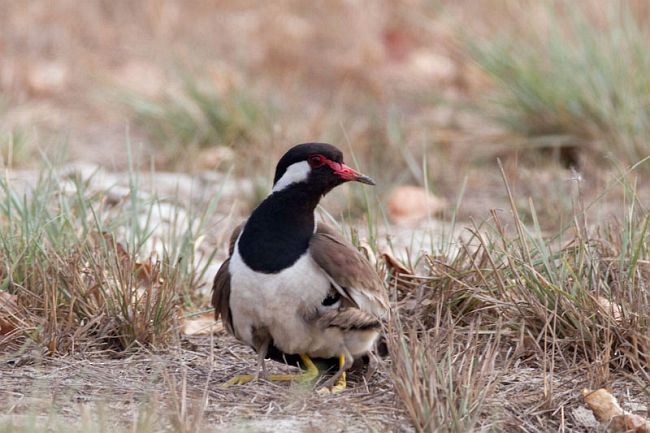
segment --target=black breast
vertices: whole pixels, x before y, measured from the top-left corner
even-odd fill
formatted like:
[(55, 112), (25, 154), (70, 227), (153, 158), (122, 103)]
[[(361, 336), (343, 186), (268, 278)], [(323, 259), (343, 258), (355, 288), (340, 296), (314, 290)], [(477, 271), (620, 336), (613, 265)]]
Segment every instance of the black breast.
[(246, 223), (238, 243), (239, 251), (245, 263), (253, 270), (264, 273), (276, 273), (293, 265), (307, 250), (314, 231), (314, 215), (313, 211), (318, 201), (311, 199), (311, 195), (297, 186), (272, 194), (258, 206)]

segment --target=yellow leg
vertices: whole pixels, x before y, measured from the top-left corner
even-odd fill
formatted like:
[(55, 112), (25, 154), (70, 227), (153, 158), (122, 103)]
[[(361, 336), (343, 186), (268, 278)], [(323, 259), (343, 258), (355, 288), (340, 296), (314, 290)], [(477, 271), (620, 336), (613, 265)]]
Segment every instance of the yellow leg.
[(320, 372), (316, 366), (307, 354), (299, 354), (300, 357), (306, 367), (306, 371), (302, 373), (296, 374), (272, 374), (267, 376), (266, 379), (270, 381), (289, 381), (310, 382), (314, 380), (319, 376)]
[[(332, 388), (331, 392), (334, 393), (340, 392), (346, 389), (347, 384), (346, 383), (346, 373), (347, 372), (343, 371)], [(344, 354), (339, 355), (339, 368), (343, 368), (346, 362), (346, 358)]]
[(241, 375), (237, 375), (233, 377), (221, 385), (224, 389), (225, 388), (235, 385), (242, 385), (252, 381), (255, 379), (255, 376), (248, 374), (245, 374)]
[(346, 358), (345, 354), (341, 354), (339, 357), (339, 375), (333, 385), (328, 389), (327, 385), (318, 390), (318, 394), (333, 394), (341, 392), (345, 390), (347, 385), (346, 380), (346, 373), (345, 368), (346, 362)]
[[(308, 355), (304, 354), (299, 355), (305, 365), (306, 371), (302, 373), (294, 374), (271, 374), (266, 376), (265, 379), (276, 382), (281, 381), (289, 381), (310, 382), (316, 379), (320, 373), (318, 369)], [(254, 380), (255, 376), (247, 374), (235, 376), (223, 384), (222, 387), (229, 387), (233, 385), (240, 385), (245, 384)]]

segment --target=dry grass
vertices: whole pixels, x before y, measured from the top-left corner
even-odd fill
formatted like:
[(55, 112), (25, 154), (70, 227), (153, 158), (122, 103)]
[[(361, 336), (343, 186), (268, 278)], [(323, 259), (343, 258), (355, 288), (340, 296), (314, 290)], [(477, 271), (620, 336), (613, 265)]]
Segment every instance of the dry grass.
[(526, 11), (537, 18), (524, 25), (512, 25), (489, 38), (470, 41), (472, 55), (493, 80), (496, 88), (489, 94), (488, 104), (482, 111), (487, 116), (497, 120), (506, 128), (529, 139), (522, 141), (524, 148), (561, 148), (567, 164), (576, 165), (582, 159), (594, 158), (589, 153), (621, 160), (631, 165), (648, 156), (647, 139), (650, 123), (645, 111), (650, 94), (643, 78), (650, 67), (647, 56), (648, 46), (645, 28), (649, 16), (646, 5), (633, 2), (602, 4), (595, 2), (558, 2), (543, 4), (524, 2), (513, 7), (513, 16)]
[[(125, 200), (108, 203), (78, 177), (69, 185), (49, 169), (33, 189), (19, 190), (14, 182), (5, 182), (3, 207), (3, 293), (16, 297), (9, 332), (3, 331), (2, 386), (13, 400), (4, 409), (11, 427), (33, 416), (35, 432), (46, 413), (89, 420), (88, 428), (106, 428), (107, 424), (143, 432), (164, 427), (177, 432), (206, 431), (216, 421), (238, 428), (260, 430), (275, 422), (290, 423), (295, 429), (310, 425), (317, 431), (334, 422), (361, 430), (394, 431), (407, 428), (407, 416), (416, 431), (483, 431), (494, 428), (509, 431), (581, 430), (586, 424), (573, 411), (580, 407), (582, 387), (613, 386), (628, 393), (630, 402), (643, 404), (643, 389), (650, 381), (647, 369), (650, 328), (645, 312), (650, 308), (649, 283), (648, 216), (625, 175), (618, 180), (628, 197), (620, 220), (599, 228), (585, 225), (588, 209), (577, 195), (573, 223), (555, 236), (544, 235), (537, 224), (525, 226), (516, 209), (513, 185), (504, 184), (512, 204), (510, 218), (494, 212), (491, 218), (468, 229), (470, 234), (447, 252), (413, 257), (417, 272), (404, 263), (400, 272), (393, 261), (379, 260), (378, 267), (390, 271), (389, 286), (393, 289), (395, 310), (386, 332), (390, 356), (367, 383), (361, 375), (353, 375), (351, 390), (339, 396), (323, 397), (301, 386), (261, 383), (225, 390), (217, 386), (234, 374), (255, 370), (255, 355), (222, 334), (195, 339), (183, 338), (179, 327), (184, 299), (194, 299), (200, 308), (207, 301), (196, 288), (199, 262), (189, 259), (205, 229), (200, 217), (188, 226), (173, 224), (162, 237), (151, 221), (153, 198), (145, 199), (134, 178)], [(80, 411), (57, 399), (37, 402), (31, 389), (59, 387), (67, 400), (69, 390), (91, 394), (92, 405)], [(116, 399), (127, 405), (129, 415), (115, 420), (102, 418), (103, 405), (111, 406)], [(161, 238), (163, 255), (159, 261), (144, 253), (149, 238)]]
[(135, 92), (127, 93), (123, 98), (125, 103), (134, 112), (136, 124), (144, 128), (151, 138), (152, 144), (162, 151), (165, 159), (162, 163), (166, 166), (179, 167), (197, 165), (191, 158), (201, 154), (206, 155), (210, 148), (222, 149), (220, 154), (227, 154), (226, 148), (233, 147), (238, 149), (239, 157), (243, 159), (243, 155), (255, 155), (254, 149), (271, 134), (271, 108), (260, 97), (254, 98), (246, 94), (244, 89), (229, 89), (220, 94), (214, 87), (201, 82), (192, 74), (186, 71), (179, 73), (182, 84), (177, 94), (170, 92), (159, 98), (148, 98)]
[[(7, 177), (0, 182), (2, 188), (0, 245), (2, 290), (14, 299), (17, 307), (4, 315), (11, 314), (10, 332), (3, 332), (0, 343), (15, 345), (26, 339), (38, 341), (52, 354), (74, 353), (96, 347), (123, 351), (139, 347), (164, 347), (177, 337), (182, 304), (196, 289), (202, 268), (195, 263), (197, 238), (203, 236), (205, 214), (184, 214), (182, 207), (168, 207), (169, 225), (151, 216), (164, 205), (158, 198), (141, 192), (135, 174), (130, 181), (130, 187), (122, 198), (110, 198), (106, 191), (96, 192), (89, 188), (87, 182), (73, 176), (67, 179), (59, 171), (45, 169), (34, 185), (25, 187)], [(150, 249), (152, 237), (160, 237), (159, 253)]]
[(405, 325), (400, 318), (400, 313), (396, 313), (394, 324), (397, 329), (391, 329), (388, 334), (389, 350), (393, 364), (393, 375), (396, 391), (407, 411), (417, 432), (466, 432), (488, 427), (493, 423), (498, 425), (497, 413), (491, 419), (484, 416), (489, 412), (485, 404), (486, 397), (493, 395), (497, 374), (495, 369), (499, 350), (499, 335), (493, 341), (480, 337), (481, 323), (472, 324), (466, 328), (459, 327), (444, 312), (443, 305), (439, 305), (436, 325), (431, 328), (421, 325)]
[[(598, 388), (623, 380), (634, 390), (635, 399), (643, 400), (640, 389), (627, 378), (635, 375), (645, 388), (649, 384), (650, 326), (646, 313), (650, 307), (649, 216), (632, 193), (622, 220), (600, 228), (588, 228), (583, 224), (587, 214), (577, 208), (572, 227), (554, 236), (544, 237), (537, 227), (527, 227), (522, 222), (512, 200), (512, 221), (508, 230), (503, 218), (494, 212), (491, 219), (470, 229), (471, 237), (462, 243), (454, 256), (426, 256), (428, 272), (419, 276), (402, 273), (394, 276), (399, 309), (393, 321), (393, 333), (389, 339), (396, 389), (418, 431), (475, 431), (494, 425), (528, 431), (545, 431), (563, 428), (580, 428), (580, 424), (564, 413), (568, 405), (575, 405), (580, 387)], [(510, 383), (514, 377), (532, 372), (537, 378), (536, 388), (523, 389), (515, 401), (508, 398), (516, 388), (504, 389), (499, 384)], [(520, 407), (519, 402), (528, 402), (528, 406)]]
[[(142, 432), (166, 430), (176, 432), (207, 431), (272, 431), (280, 425), (291, 430), (329, 431), (333, 428), (351, 431), (406, 431), (407, 426), (400, 411), (396, 410), (395, 401), (387, 375), (381, 372), (367, 384), (359, 373), (351, 376), (352, 389), (343, 395), (335, 397), (324, 397), (298, 385), (276, 384), (265, 382), (224, 390), (218, 386), (236, 373), (255, 369), (255, 360), (251, 352), (223, 333), (213, 337), (183, 338), (178, 345), (165, 351), (149, 352), (143, 350), (131, 356), (115, 359), (104, 356), (75, 356), (66, 358), (36, 357), (20, 358), (24, 364), (19, 367), (4, 362), (1, 367), (3, 391), (1, 409), (5, 415), (0, 423), (7, 431), (33, 419), (36, 425), (19, 431), (44, 431), (42, 415), (49, 416), (60, 431), (66, 431), (63, 425), (65, 418), (78, 420), (97, 431), (107, 428)], [(272, 369), (291, 371), (274, 363)], [(117, 411), (120, 417), (106, 415)]]
[[(635, 25), (647, 17), (647, 6), (635, 2), (636, 17), (603, 15), (596, 2), (579, 2), (574, 29), (555, 11), (566, 3), (496, 2), (387, 2), (370, 5), (343, 1), (277, 2), (251, 7), (250, 2), (199, 0), (190, 9), (180, 0), (125, 2), (60, 0), (54, 9), (44, 3), (0, 2), (0, 155), (7, 174), (0, 184), (0, 306), (0, 431), (69, 431), (73, 419), (82, 431), (269, 431), (280, 429), (310, 431), (594, 431), (581, 412), (581, 387), (607, 386), (628, 405), (648, 405), (649, 310), (648, 187), (620, 169), (603, 166), (602, 155), (609, 151), (632, 163), (647, 156), (643, 73), (647, 68), (642, 27)], [(186, 338), (179, 332), (184, 313), (206, 308), (206, 282), (224, 249), (229, 227), (266, 192), (275, 160), (289, 144), (310, 140), (333, 141), (381, 184), (376, 194), (343, 189), (328, 197), (326, 205), (337, 217), (364, 218), (371, 247), (382, 244), (382, 201), (394, 183), (418, 184), (448, 198), (464, 194), (463, 206), (450, 217), (469, 227), (460, 241), (432, 239), (425, 251), (410, 251), (401, 273), (380, 258), (378, 268), (392, 272), (386, 282), (394, 292), (395, 313), (386, 331), (390, 353), (368, 382), (355, 372), (348, 392), (327, 398), (295, 385), (257, 383), (225, 391), (217, 386), (233, 374), (254, 370), (255, 356), (226, 335)], [(127, 170), (126, 190), (92, 189), (89, 178), (65, 175), (50, 167), (25, 185), (12, 179), (12, 168), (39, 165), (34, 155), (62, 144), (69, 148), (69, 157)], [(191, 169), (203, 183), (197, 200), (186, 200), (186, 190), (159, 196), (143, 192), (129, 147), (122, 146), (125, 135), (159, 166)], [(565, 170), (545, 153), (529, 155), (528, 149), (586, 142), (599, 152), (579, 154), (580, 173)], [(465, 107), (496, 90), (500, 102), (477, 114)], [(535, 38), (536, 27), (562, 27), (548, 45)], [(231, 168), (248, 179), (232, 182), (216, 171)], [(516, 40), (495, 40), (494, 26), (511, 31)], [(469, 51), (460, 34), (486, 43)], [(231, 201), (220, 201), (220, 187), (234, 191)], [(611, 177), (618, 192), (602, 196)], [(493, 162), (497, 153), (505, 160), (501, 173)], [(399, 231), (387, 223), (386, 234)]]

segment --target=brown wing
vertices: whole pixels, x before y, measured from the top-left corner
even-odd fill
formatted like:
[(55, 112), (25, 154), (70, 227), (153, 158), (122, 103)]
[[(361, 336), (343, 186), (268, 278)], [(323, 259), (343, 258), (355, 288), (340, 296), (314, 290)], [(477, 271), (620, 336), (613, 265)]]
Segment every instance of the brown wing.
[(333, 285), (343, 296), (354, 301), (359, 309), (373, 314), (378, 317), (384, 317), (389, 308), (385, 287), (375, 270), (365, 257), (358, 252), (356, 248), (337, 234), (333, 229), (322, 223), (318, 223), (318, 227), (310, 242), (310, 252), (317, 264), (325, 271)]
[(236, 241), (244, 225), (240, 224), (231, 234), (229, 246), (229, 258), (223, 262), (216, 275), (213, 283), (212, 304), (214, 308), (216, 321), (221, 316), (222, 322), (229, 333), (233, 334), (233, 329), (231, 313), (229, 305), (230, 291), (230, 278), (229, 267), (230, 257), (233, 253)]
[(318, 319), (320, 326), (324, 328), (329, 327), (336, 327), (344, 331), (357, 330), (377, 330), (381, 328), (381, 321), (374, 315), (356, 308), (345, 308), (341, 310), (335, 310), (327, 312)]

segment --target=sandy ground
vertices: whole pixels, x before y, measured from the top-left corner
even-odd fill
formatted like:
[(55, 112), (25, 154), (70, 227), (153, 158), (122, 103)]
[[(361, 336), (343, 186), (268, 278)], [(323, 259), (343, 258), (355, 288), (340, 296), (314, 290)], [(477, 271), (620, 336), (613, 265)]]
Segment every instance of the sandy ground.
[[(4, 360), (0, 366), (0, 421), (26, 419), (37, 416), (45, 420), (48, 413), (55, 413), (66, 418), (77, 419), (85, 411), (110, 413), (109, 422), (118, 426), (132, 420), (151, 402), (162, 401), (161, 418), (170, 417), (174, 393), (180, 394), (185, 384), (187, 392), (186, 403), (189, 413), (203, 409), (203, 431), (251, 431), (255, 432), (292, 431), (324, 432), (329, 431), (410, 431), (409, 424), (399, 406), (383, 366), (366, 382), (361, 373), (351, 374), (349, 391), (337, 396), (320, 395), (305, 385), (262, 382), (224, 389), (219, 386), (233, 375), (255, 371), (255, 355), (231, 338), (221, 334), (214, 337), (196, 337), (184, 339), (178, 348), (158, 353), (140, 352), (132, 356), (113, 358), (104, 353), (87, 354), (83, 357), (44, 358), (34, 351)], [(291, 368), (270, 361), (269, 367), (276, 371), (296, 372)]]

